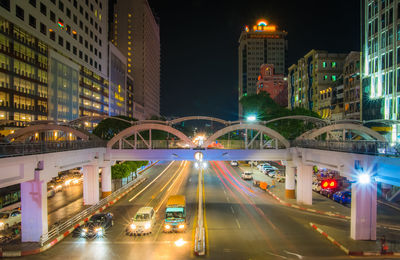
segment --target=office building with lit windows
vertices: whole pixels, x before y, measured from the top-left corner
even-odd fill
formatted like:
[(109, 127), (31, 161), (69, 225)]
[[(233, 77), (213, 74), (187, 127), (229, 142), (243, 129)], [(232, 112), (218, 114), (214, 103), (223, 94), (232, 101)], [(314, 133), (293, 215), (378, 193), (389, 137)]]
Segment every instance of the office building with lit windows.
[(109, 116), (127, 115), (126, 107), (127, 89), (126, 83), (127, 79), (126, 74), (126, 57), (111, 43), (109, 43), (109, 80), (110, 86), (109, 91)]
[[(286, 38), (287, 36), (287, 32), (278, 30), (277, 26), (268, 24), (267, 20), (261, 19), (253, 26), (245, 26), (242, 31), (239, 40), (239, 47), (238, 51), (239, 63), (238, 79), (239, 91), (239, 101), (242, 96), (257, 94), (257, 84), (260, 66), (263, 64), (273, 64), (275, 69), (275, 74), (286, 74), (288, 44)], [(242, 112), (242, 108), (239, 102), (239, 118), (243, 117)]]
[(395, 141), (400, 141), (400, 125), (395, 123), (391, 124), (386, 120), (400, 120), (400, 69), (397, 67), (400, 62), (400, 25), (398, 21), (400, 17), (399, 1), (387, 0), (380, 1), (366, 0), (361, 0), (361, 40), (362, 44), (361, 49), (361, 86), (362, 90), (361, 101), (361, 117), (363, 121), (375, 120), (371, 127), (376, 130), (381, 130), (388, 140)]
[(332, 93), (338, 79), (343, 72), (344, 61), (347, 55), (345, 54), (333, 53), (329, 53), (326, 51), (312, 50), (294, 64), (288, 68), (288, 108), (302, 107), (306, 109), (311, 110), (317, 113), (323, 118), (332, 119)]
[[(129, 115), (132, 108), (134, 117), (140, 119), (145, 119), (154, 115), (158, 116), (160, 113), (160, 42), (159, 25), (157, 19), (151, 9), (147, 0), (117, 0), (114, 6), (114, 13), (112, 26), (110, 29), (111, 41), (127, 58), (127, 73), (133, 81), (133, 97), (128, 93), (128, 105), (127, 112)], [(129, 102), (133, 98), (132, 107)]]
[(0, 2), (0, 119), (10, 120), (17, 126), (21, 126), (30, 121), (37, 120), (49, 120), (64, 121), (71, 120), (83, 115), (108, 115), (109, 98), (108, 69), (107, 50), (108, 52), (107, 27), (108, 8), (106, 0), (53, 0), (43, 1), (35, 0), (17, 1), (5, 0)]

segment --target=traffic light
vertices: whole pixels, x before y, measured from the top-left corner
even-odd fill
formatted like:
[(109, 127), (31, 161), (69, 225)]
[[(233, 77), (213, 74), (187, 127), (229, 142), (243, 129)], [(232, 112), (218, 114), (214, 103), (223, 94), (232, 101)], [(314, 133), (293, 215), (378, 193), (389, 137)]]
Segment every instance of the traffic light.
[(329, 180), (323, 180), (321, 183), (321, 188), (324, 189), (329, 189), (327, 188), (333, 189), (337, 188), (337, 181), (333, 179)]

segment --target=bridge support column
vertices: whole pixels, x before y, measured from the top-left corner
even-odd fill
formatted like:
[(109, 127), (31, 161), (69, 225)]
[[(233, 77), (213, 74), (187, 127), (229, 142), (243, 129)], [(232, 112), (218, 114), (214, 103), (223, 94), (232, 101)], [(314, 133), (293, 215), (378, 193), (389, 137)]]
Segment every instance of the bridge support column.
[(97, 165), (85, 165), (83, 168), (83, 196), (84, 204), (87, 205), (92, 205), (96, 204), (99, 200), (99, 169)]
[(32, 181), (21, 183), (20, 188), (21, 186), (21, 242), (39, 242), (41, 235), (48, 232), (48, 223), (47, 216), (48, 218), (47, 205), (47, 185), (46, 181), (40, 180), (40, 172), (35, 170), (35, 179)]
[(290, 164), (286, 165), (285, 180), (285, 197), (288, 199), (295, 199), (295, 167), (292, 163), (288, 163)]
[(351, 232), (350, 237), (355, 240), (376, 240), (376, 232), (377, 210), (377, 186), (376, 182), (372, 182), (367, 184), (355, 183), (352, 185), (351, 212)]
[(111, 166), (107, 166), (102, 168), (101, 180), (102, 190), (102, 198), (104, 198), (108, 196), (112, 193), (111, 176)]
[(297, 168), (298, 169), (297, 174), (297, 202), (301, 204), (310, 205), (312, 205), (312, 181), (313, 167), (308, 165), (303, 164), (299, 164)]

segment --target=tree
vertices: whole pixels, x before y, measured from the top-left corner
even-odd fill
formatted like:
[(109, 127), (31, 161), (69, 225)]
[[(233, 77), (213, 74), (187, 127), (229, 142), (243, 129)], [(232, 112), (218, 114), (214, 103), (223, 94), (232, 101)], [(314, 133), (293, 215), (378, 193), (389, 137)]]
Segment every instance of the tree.
[(112, 179), (121, 179), (125, 178), (129, 176), (131, 172), (129, 166), (123, 163), (119, 164), (116, 164), (111, 167), (111, 171)]
[[(264, 92), (256, 95), (251, 95), (240, 98), (240, 103), (242, 104), (244, 113), (245, 115), (250, 114), (256, 114), (259, 121), (266, 121), (277, 118), (289, 116), (300, 115), (315, 117), (319, 118), (319, 116), (316, 112), (312, 111), (302, 108), (295, 108), (291, 110), (280, 106), (271, 98), (268, 93)], [(266, 125), (268, 127), (278, 132), (287, 139), (292, 140), (299, 136), (303, 133), (315, 127), (314, 123), (307, 123), (301, 120), (286, 119), (273, 122)]]
[[(103, 120), (96, 126), (92, 133), (104, 140), (109, 140), (123, 130), (133, 125), (128, 122), (126, 122), (116, 119), (112, 118), (108, 118)], [(117, 116), (117, 117), (127, 121), (138, 121), (137, 119), (125, 116)]]

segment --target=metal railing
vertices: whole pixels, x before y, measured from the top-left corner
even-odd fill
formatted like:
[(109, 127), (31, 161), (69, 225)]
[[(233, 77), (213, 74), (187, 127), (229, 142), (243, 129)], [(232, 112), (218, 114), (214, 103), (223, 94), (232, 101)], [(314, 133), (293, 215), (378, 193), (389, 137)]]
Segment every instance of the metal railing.
[(88, 208), (76, 215), (70, 219), (56, 226), (40, 237), (40, 242), (41, 246), (42, 246), (52, 239), (53, 239), (60, 235), (65, 233), (66, 231), (74, 226), (84, 219), (90, 216), (95, 212), (105, 206), (118, 197), (126, 191), (131, 188), (135, 188), (147, 179), (146, 177), (143, 177), (131, 182), (112, 193), (111, 195), (101, 200), (96, 204)]
[(311, 140), (295, 140), (291, 142), (291, 147), (297, 147), (317, 149), (335, 151), (351, 153), (363, 154), (379, 156), (389, 156), (400, 157), (400, 143), (395, 143), (376, 141), (333, 141)]
[(66, 151), (83, 149), (103, 147), (106, 147), (106, 141), (96, 140), (92, 140), (86, 141), (80, 140), (82, 141), (70, 141), (48, 142), (44, 142), (22, 143), (16, 143), (0, 144), (0, 158), (18, 156), (19, 156), (48, 153)]

